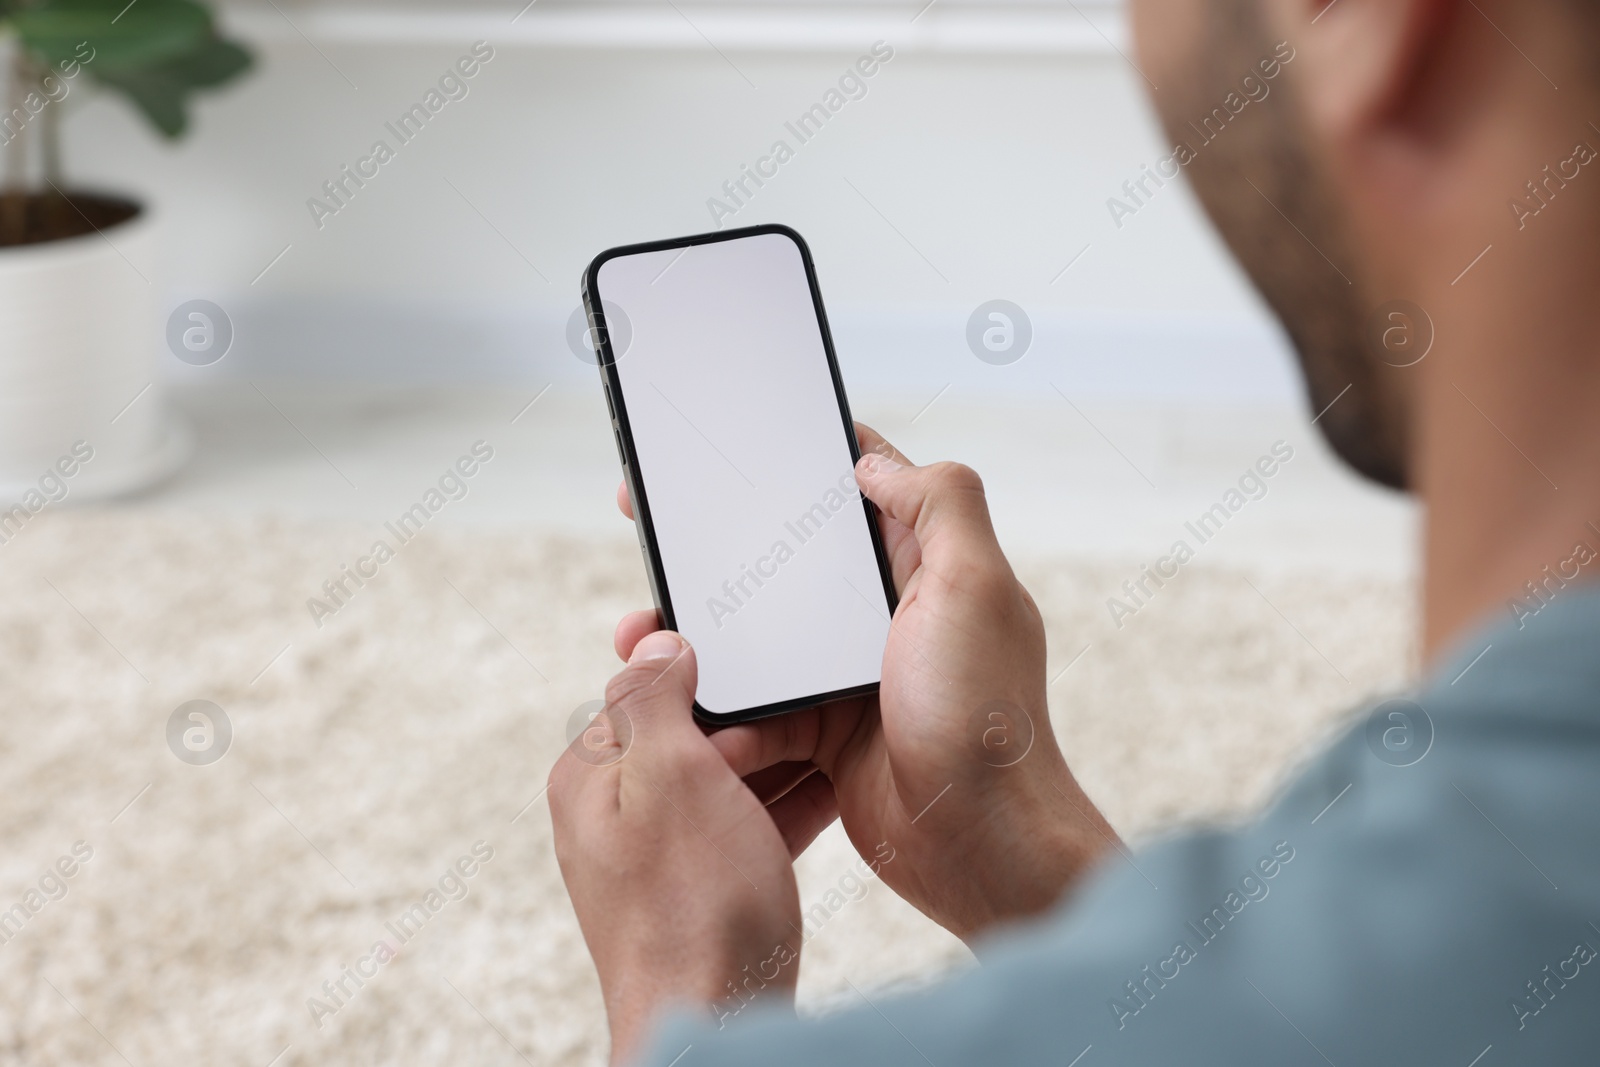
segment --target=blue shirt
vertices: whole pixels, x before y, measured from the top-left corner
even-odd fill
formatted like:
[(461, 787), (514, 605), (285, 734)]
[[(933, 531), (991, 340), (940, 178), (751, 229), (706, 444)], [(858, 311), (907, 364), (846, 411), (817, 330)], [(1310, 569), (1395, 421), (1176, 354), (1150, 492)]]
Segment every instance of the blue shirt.
[(647, 1063), (681, 1067), (827, 1065), (938, 1067), (1045, 1063), (1055, 1067), (1188, 1064), (1357, 1065), (1386, 1064), (1497, 1067), (1507, 1064), (1600, 1063), (1600, 604), (1600, 591), (1567, 590), (1535, 615), (1484, 627), (1464, 640), (1414, 699), (1381, 703), (1310, 767), (1258, 823), (1244, 830), (1195, 834), (1106, 862), (1048, 918), (1004, 932), (978, 950), (982, 966), (918, 996), (858, 998), (856, 1007), (810, 1022), (753, 1007), (719, 1030), (707, 1019), (672, 1019), (659, 1034)]

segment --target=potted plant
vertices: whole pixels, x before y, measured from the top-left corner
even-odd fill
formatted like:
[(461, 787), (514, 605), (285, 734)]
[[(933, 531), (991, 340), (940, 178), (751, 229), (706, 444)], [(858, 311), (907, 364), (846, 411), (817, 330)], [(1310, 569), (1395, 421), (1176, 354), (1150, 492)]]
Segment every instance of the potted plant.
[(184, 133), (191, 95), (233, 79), (251, 64), (249, 52), (220, 36), (206, 7), (186, 0), (0, 0), (0, 298), (0, 544), (21, 520), (17, 504), (30, 514), (63, 495), (103, 495), (136, 489), (173, 470), (187, 452), (186, 433), (162, 411), (151, 211), (132, 193), (88, 190), (66, 179), (59, 130), (68, 100), (90, 81), (125, 98), (169, 139)]

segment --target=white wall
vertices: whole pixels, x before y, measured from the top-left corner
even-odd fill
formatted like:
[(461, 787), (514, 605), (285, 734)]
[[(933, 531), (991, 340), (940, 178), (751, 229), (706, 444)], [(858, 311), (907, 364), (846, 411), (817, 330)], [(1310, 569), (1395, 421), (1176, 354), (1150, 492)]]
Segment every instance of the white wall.
[[(592, 376), (566, 349), (561, 328), (577, 301), (579, 271), (602, 247), (713, 228), (705, 201), (785, 132), (782, 124), (818, 100), (851, 61), (884, 38), (897, 55), (732, 221), (787, 221), (811, 240), (850, 384), (930, 395), (936, 388), (1036, 390), (1045, 382), (1111, 395), (1288, 400), (1297, 393), (1277, 334), (1182, 187), (1173, 183), (1118, 230), (1105, 200), (1163, 152), (1115, 5), (935, 2), (829, 6), (792, 1), (710, 4), (536, 3), (495, 5), (227, 5), (223, 21), (259, 52), (254, 74), (199, 106), (193, 135), (175, 147), (160, 143), (114, 99), (84, 99), (68, 125), (69, 164), (85, 182), (147, 191), (168, 222), (169, 260), (158, 272), (163, 308), (206, 296), (234, 315), (238, 341), (227, 360), (202, 370), (174, 366), (174, 375), (531, 382)], [(343, 164), (352, 163), (479, 38), (493, 43), (497, 57), (320, 232), (305, 204)], [(964, 322), (980, 301), (1010, 298), (1031, 312), (1037, 335), (1029, 357), (1008, 369), (982, 365), (965, 349)]]

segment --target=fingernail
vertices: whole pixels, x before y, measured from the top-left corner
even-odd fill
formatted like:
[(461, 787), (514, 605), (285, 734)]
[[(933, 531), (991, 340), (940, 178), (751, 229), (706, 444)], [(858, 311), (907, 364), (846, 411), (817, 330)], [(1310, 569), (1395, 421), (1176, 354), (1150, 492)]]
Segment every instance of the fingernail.
[(869, 477), (875, 477), (893, 472), (901, 468), (901, 464), (887, 457), (872, 452), (862, 457), (861, 464), (862, 472)]
[(671, 659), (677, 657), (683, 650), (684, 645), (681, 639), (676, 633), (669, 631), (655, 631), (645, 636), (636, 646), (629, 660), (629, 664), (658, 659)]

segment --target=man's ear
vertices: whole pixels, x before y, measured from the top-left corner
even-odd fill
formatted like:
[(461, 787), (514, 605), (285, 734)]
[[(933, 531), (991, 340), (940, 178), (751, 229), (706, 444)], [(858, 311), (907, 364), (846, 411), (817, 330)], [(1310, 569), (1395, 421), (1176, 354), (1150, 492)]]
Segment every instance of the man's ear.
[(1324, 136), (1339, 142), (1406, 108), (1409, 98), (1437, 52), (1449, 22), (1458, 16), (1471, 0), (1269, 0), (1279, 33), (1298, 52), (1301, 73), (1297, 84), (1309, 117)]

